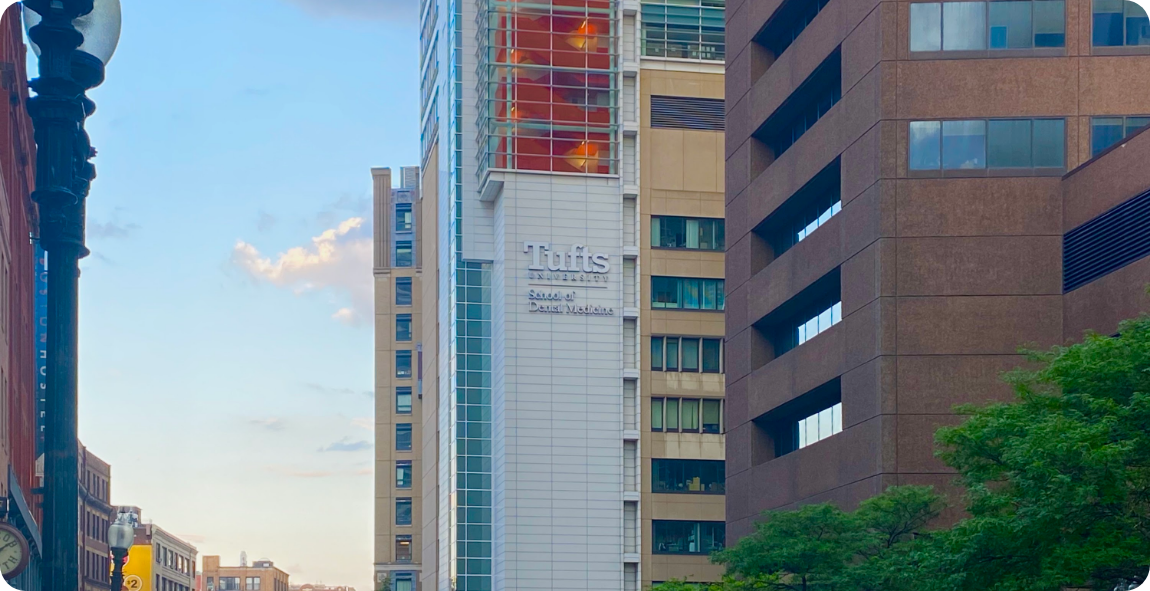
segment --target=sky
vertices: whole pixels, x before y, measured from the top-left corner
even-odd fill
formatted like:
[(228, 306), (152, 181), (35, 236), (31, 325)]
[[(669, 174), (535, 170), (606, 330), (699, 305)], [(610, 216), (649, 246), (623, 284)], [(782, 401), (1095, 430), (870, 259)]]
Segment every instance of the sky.
[(98, 151), (97, 175), (88, 204), (88, 242), (93, 254), (82, 263), (80, 325), (80, 435), (83, 443), (112, 466), (112, 502), (142, 507), (142, 517), (196, 545), (201, 556), (219, 554), (224, 564), (237, 564), (242, 550), (253, 560), (268, 558), (289, 572), (293, 584), (311, 582), (371, 589), (373, 509), (373, 333), (371, 328), (370, 167), (418, 165), (418, 0), (123, 0), (123, 35), (102, 87), (90, 92), (99, 107), (86, 126)]

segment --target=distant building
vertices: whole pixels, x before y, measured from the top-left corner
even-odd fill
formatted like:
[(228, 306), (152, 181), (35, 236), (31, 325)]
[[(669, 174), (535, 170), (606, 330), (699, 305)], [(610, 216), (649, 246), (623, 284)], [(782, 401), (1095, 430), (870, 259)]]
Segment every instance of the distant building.
[(80, 444), (79, 456), (80, 464), (80, 527), (79, 538), (81, 546), (80, 551), (80, 577), (83, 591), (109, 591), (111, 587), (110, 575), (111, 565), (108, 537), (109, 524), (114, 520), (115, 509), (110, 503), (110, 465)]
[(425, 247), (434, 250), (434, 238), (423, 242), (421, 229), (427, 221), (418, 185), (419, 167), (400, 167), (401, 188), (393, 188), (391, 170), (387, 168), (372, 169), (374, 192), (374, 255), (376, 344), (376, 464), (379, 468), (375, 493), (375, 579), (377, 583), (389, 578), (395, 591), (412, 591), (421, 569), (423, 498), (420, 482), (423, 467), (423, 367), (422, 263)]
[(289, 574), (275, 566), (271, 560), (256, 560), (251, 567), (245, 565), (236, 567), (220, 566), (220, 556), (203, 556), (202, 577), (204, 581), (204, 591), (289, 591)]
[[(152, 523), (142, 523), (136, 527), (134, 544), (129, 551), (128, 560), (124, 567), (125, 587), (133, 591), (192, 591), (197, 588), (196, 566), (197, 548)], [(120, 512), (134, 513), (138, 521), (140, 512), (137, 507), (121, 507)]]

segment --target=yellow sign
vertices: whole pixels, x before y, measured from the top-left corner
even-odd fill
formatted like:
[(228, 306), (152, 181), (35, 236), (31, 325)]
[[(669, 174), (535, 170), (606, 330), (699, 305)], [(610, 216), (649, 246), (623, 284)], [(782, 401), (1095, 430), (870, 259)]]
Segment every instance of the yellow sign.
[(134, 545), (129, 549), (128, 558), (123, 568), (124, 582), (122, 591), (152, 591), (152, 583), (153, 547), (149, 545)]

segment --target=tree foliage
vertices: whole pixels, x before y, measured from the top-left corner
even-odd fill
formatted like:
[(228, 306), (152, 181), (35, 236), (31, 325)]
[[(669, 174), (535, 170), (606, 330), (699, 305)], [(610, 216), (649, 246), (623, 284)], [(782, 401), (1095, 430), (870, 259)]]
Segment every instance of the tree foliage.
[[(1059, 591), (1072, 588), (1112, 591), (1144, 579), (1150, 562), (1150, 316), (1124, 322), (1117, 337), (1088, 335), (1082, 343), (1031, 354), (1032, 368), (1016, 370), (1005, 376), (1016, 392), (1015, 402), (957, 409), (967, 420), (938, 432), (939, 457), (956, 470), (966, 492), (961, 504), (966, 516), (951, 527), (930, 531), (926, 526), (942, 509), (942, 501), (931, 489), (895, 486), (848, 513), (828, 504), (806, 506), (790, 512), (768, 512), (753, 533), (713, 558), (727, 567), (728, 580), (704, 591), (741, 591), (752, 589), (787, 591)], [(660, 586), (660, 591), (685, 591), (685, 587)]]
[(969, 417), (961, 426), (939, 430), (940, 457), (957, 470), (967, 491), (966, 508), (970, 516), (938, 538), (938, 562), (947, 574), (946, 590), (1043, 591), (1082, 586), (1106, 591), (1144, 577), (1150, 560), (1150, 317), (1124, 322), (1117, 337), (1090, 335), (1082, 343), (1030, 355), (1039, 369), (1015, 371), (1007, 376), (1018, 394), (1016, 403), (959, 409)]
[[(836, 589), (882, 590), (889, 579), (885, 568), (875, 568), (901, 543), (923, 535), (926, 524), (936, 517), (943, 507), (942, 498), (927, 487), (904, 486), (891, 488), (881, 495), (863, 502), (856, 511), (848, 513), (829, 503), (804, 506), (796, 510), (768, 512), (752, 533), (733, 547), (717, 553), (713, 560), (727, 567), (728, 577), (722, 584), (701, 587), (706, 591), (831, 591)], [(700, 588), (677, 582), (657, 586), (657, 591), (684, 591)]]

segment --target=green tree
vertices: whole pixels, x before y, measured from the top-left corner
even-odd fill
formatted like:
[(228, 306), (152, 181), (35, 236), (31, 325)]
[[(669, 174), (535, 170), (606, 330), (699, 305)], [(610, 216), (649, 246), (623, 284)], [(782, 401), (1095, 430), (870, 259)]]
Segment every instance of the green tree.
[(1007, 378), (1015, 387), (1017, 402), (961, 409), (969, 418), (960, 426), (939, 430), (940, 456), (960, 473), (970, 517), (935, 539), (936, 546), (921, 556), (934, 573), (946, 573), (945, 579), (933, 578), (937, 589), (993, 591), (1054, 591), (1072, 586), (1108, 591), (1145, 577), (1150, 559), (1150, 316), (1124, 322), (1117, 337), (1088, 335), (1083, 343), (1030, 354), (1038, 369), (1013, 371)]
[[(943, 506), (941, 498), (927, 487), (891, 487), (881, 495), (863, 502), (855, 512), (845, 512), (831, 504), (808, 505), (793, 511), (768, 512), (752, 534), (743, 538), (734, 546), (716, 554), (712, 559), (727, 568), (727, 578), (721, 583), (702, 587), (703, 591), (813, 591), (891, 589), (886, 584), (890, 578), (885, 558), (899, 545), (922, 535), (926, 524), (937, 517)], [(654, 587), (655, 591), (693, 591), (701, 588), (687, 583), (673, 582)]]

